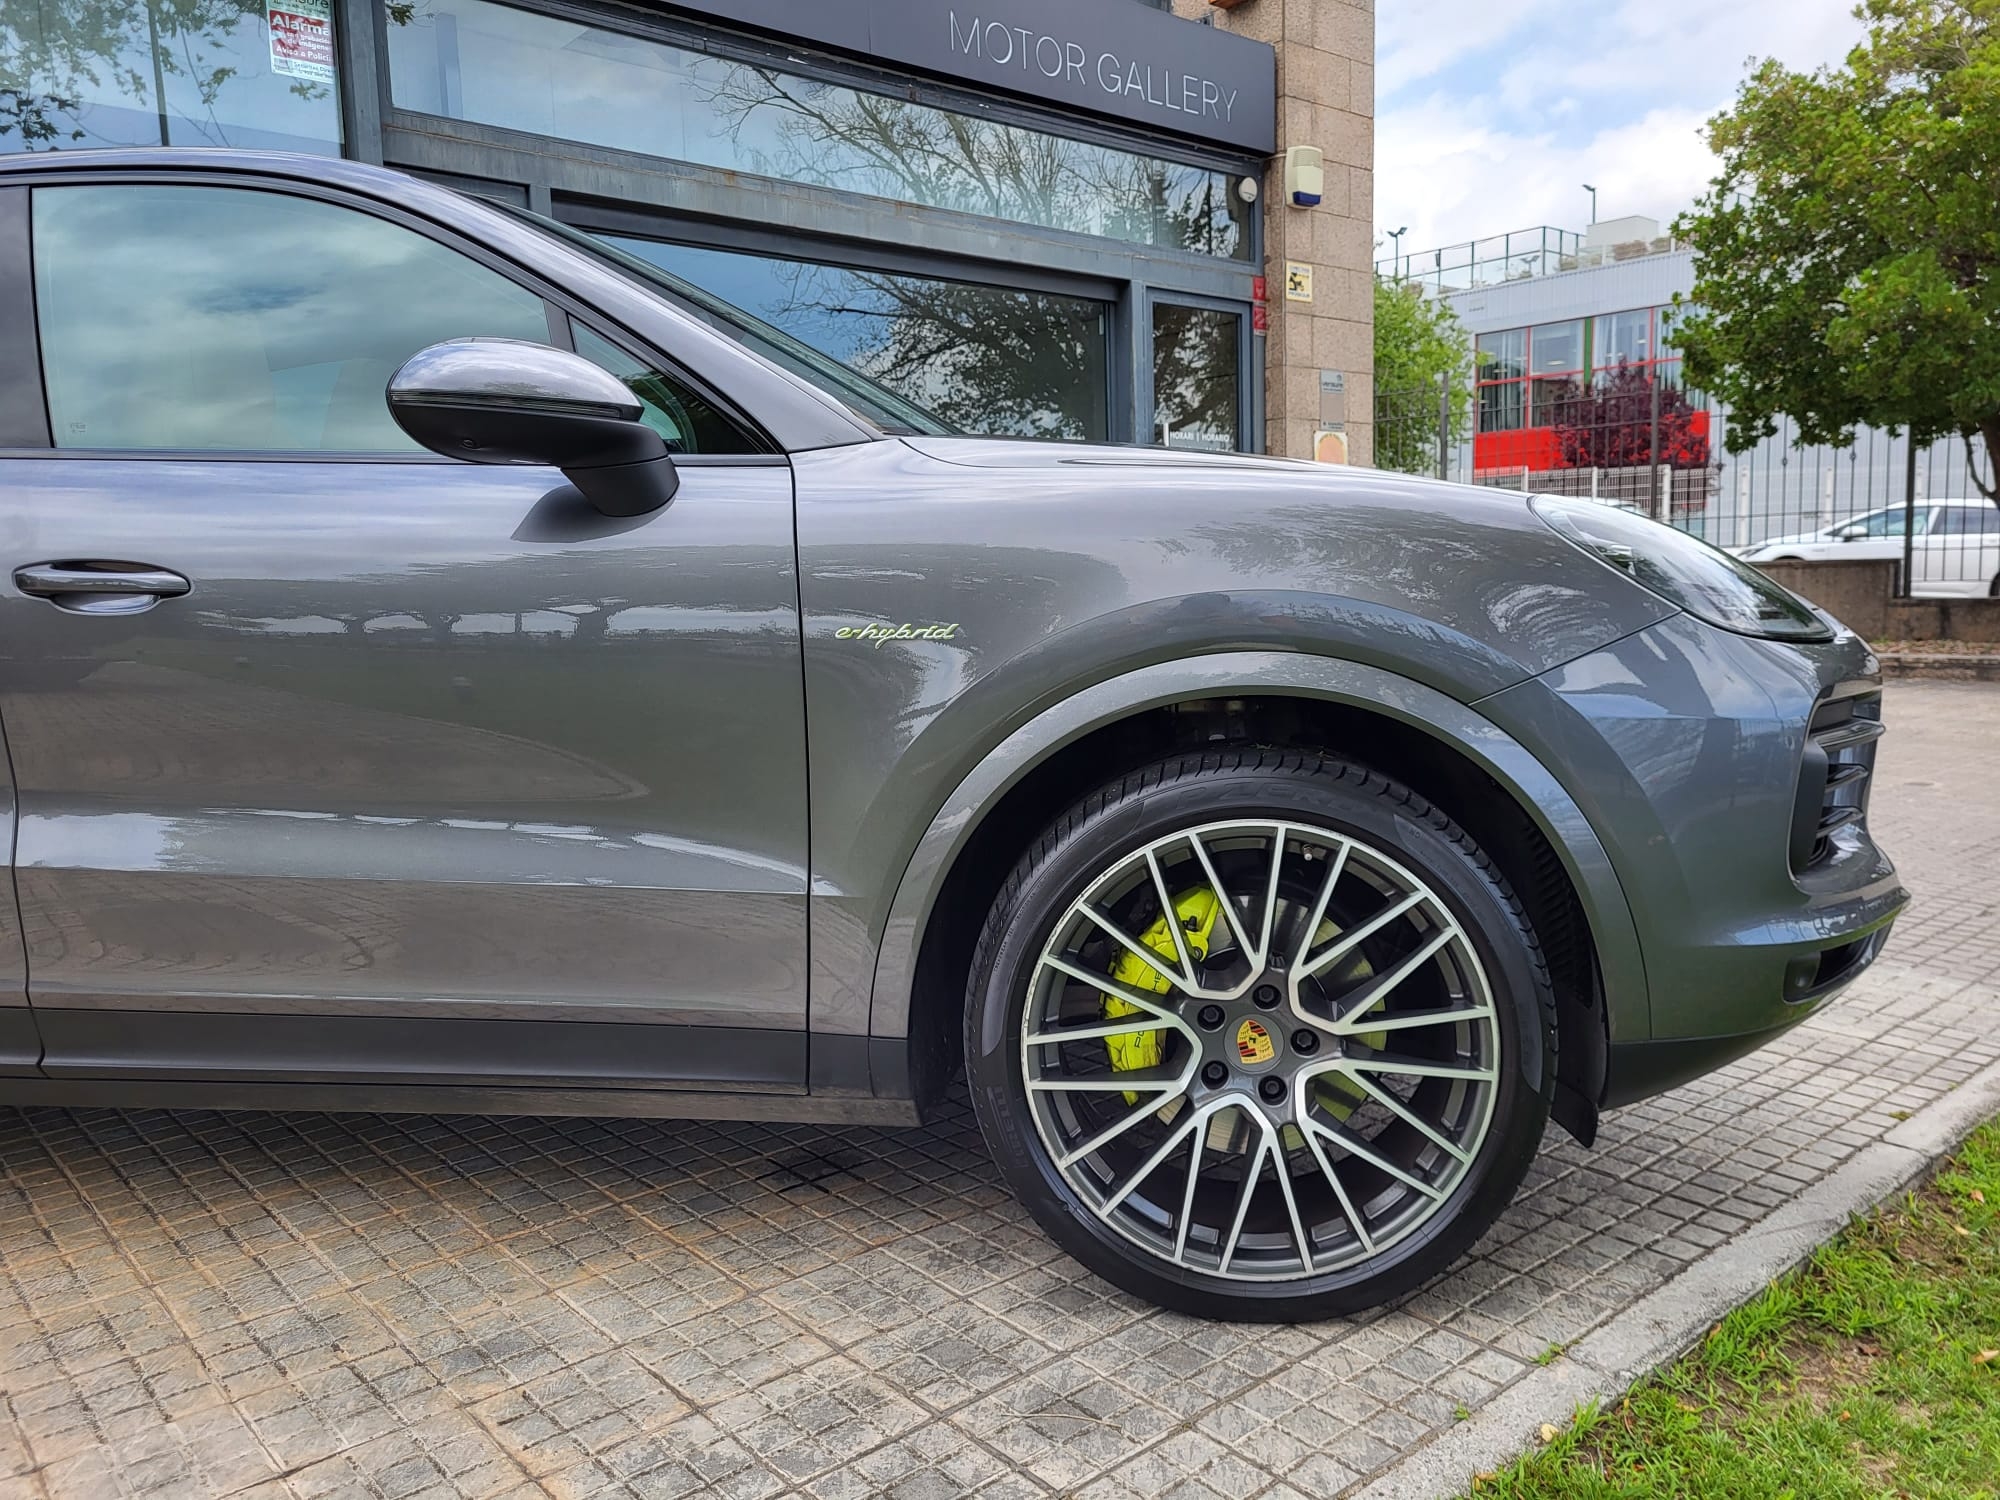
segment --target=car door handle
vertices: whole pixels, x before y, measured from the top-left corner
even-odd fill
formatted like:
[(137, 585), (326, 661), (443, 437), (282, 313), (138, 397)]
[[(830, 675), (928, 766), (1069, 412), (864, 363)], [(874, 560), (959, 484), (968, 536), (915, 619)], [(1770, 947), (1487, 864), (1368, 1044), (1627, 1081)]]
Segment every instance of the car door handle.
[(149, 609), (161, 600), (186, 595), (191, 587), (188, 578), (169, 570), (134, 564), (99, 562), (58, 562), (25, 566), (15, 570), (12, 581), (23, 594), (45, 599), (72, 613), (134, 613)]

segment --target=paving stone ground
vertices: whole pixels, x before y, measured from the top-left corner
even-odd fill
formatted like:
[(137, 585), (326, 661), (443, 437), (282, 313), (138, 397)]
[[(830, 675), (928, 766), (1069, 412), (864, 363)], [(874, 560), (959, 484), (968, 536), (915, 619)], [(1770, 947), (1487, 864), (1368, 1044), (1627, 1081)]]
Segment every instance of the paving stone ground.
[(1155, 1311), (1096, 1282), (1051, 1248), (1000, 1188), (962, 1105), (931, 1133), (646, 1122), (0, 1109), (0, 1497), (679, 1497), (863, 1496), (1333, 1497), (1521, 1379), (1539, 1353), (1585, 1334), (2000, 1055), (2000, 687), (1904, 681), (1890, 686), (1874, 822), (1918, 897), (1881, 964), (1839, 1004), (1772, 1047), (1701, 1082), (1610, 1117), (1593, 1152), (1552, 1134), (1517, 1204), (1447, 1280), (1373, 1317), (1299, 1328), (1215, 1326)]

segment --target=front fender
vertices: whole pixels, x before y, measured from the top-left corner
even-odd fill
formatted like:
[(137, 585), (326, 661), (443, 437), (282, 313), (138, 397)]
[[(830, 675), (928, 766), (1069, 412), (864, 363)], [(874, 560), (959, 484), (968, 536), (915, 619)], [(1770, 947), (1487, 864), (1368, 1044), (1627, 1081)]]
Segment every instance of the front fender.
[(893, 1040), (909, 1033), (917, 959), (924, 932), (953, 863), (990, 811), (1012, 786), (1063, 748), (1118, 719), (1187, 699), (1250, 696), (1294, 696), (1314, 698), (1386, 714), (1467, 755), (1513, 794), (1555, 848), (1579, 895), (1597, 951), (1613, 1039), (1642, 1038), (1650, 1034), (1650, 999), (1634, 918), (1604, 846), (1575, 800), (1540, 760), (1488, 719), (1443, 693), (1379, 667), (1333, 658), (1278, 652), (1229, 652), (1157, 663), (1091, 685), (1048, 708), (1010, 734), (957, 785), (922, 835), (897, 887), (874, 962), (868, 1034)]

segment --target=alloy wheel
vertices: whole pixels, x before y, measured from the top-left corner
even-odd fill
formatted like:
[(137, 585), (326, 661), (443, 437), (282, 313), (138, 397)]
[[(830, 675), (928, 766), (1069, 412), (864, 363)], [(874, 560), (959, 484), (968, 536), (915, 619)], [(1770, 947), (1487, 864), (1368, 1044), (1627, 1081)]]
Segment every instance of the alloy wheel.
[(1150, 1255), (1183, 1269), (1230, 1280), (1289, 1281), (1362, 1266), (1435, 1220), (1473, 1166), (1492, 1121), (1500, 1074), (1500, 1034), (1489, 980), (1462, 926), (1433, 888), (1390, 853), (1349, 835), (1290, 820), (1245, 819), (1186, 827), (1123, 855), (1088, 882), (1050, 932), (1028, 982), (1020, 1031), (1022, 1074), (1035, 1127), (1054, 1167), (1089, 1212)]

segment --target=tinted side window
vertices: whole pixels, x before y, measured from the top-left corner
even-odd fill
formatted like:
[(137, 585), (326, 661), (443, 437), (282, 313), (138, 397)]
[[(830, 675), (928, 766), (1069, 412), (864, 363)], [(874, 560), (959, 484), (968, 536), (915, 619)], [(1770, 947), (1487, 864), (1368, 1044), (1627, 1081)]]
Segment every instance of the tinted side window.
[(1943, 512), (1942, 533), (1948, 535), (1979, 535), (2000, 534), (2000, 509), (1987, 506), (1976, 509), (1971, 507), (1954, 507)]
[(392, 371), (422, 347), (454, 336), (483, 335), (548, 342), (546, 312), (541, 298), (467, 257), (408, 229), (344, 206), (259, 190), (165, 185), (37, 187), (33, 194), (35, 284), (51, 424), (57, 447), (392, 453), (417, 451), (388, 415), (384, 391)]

